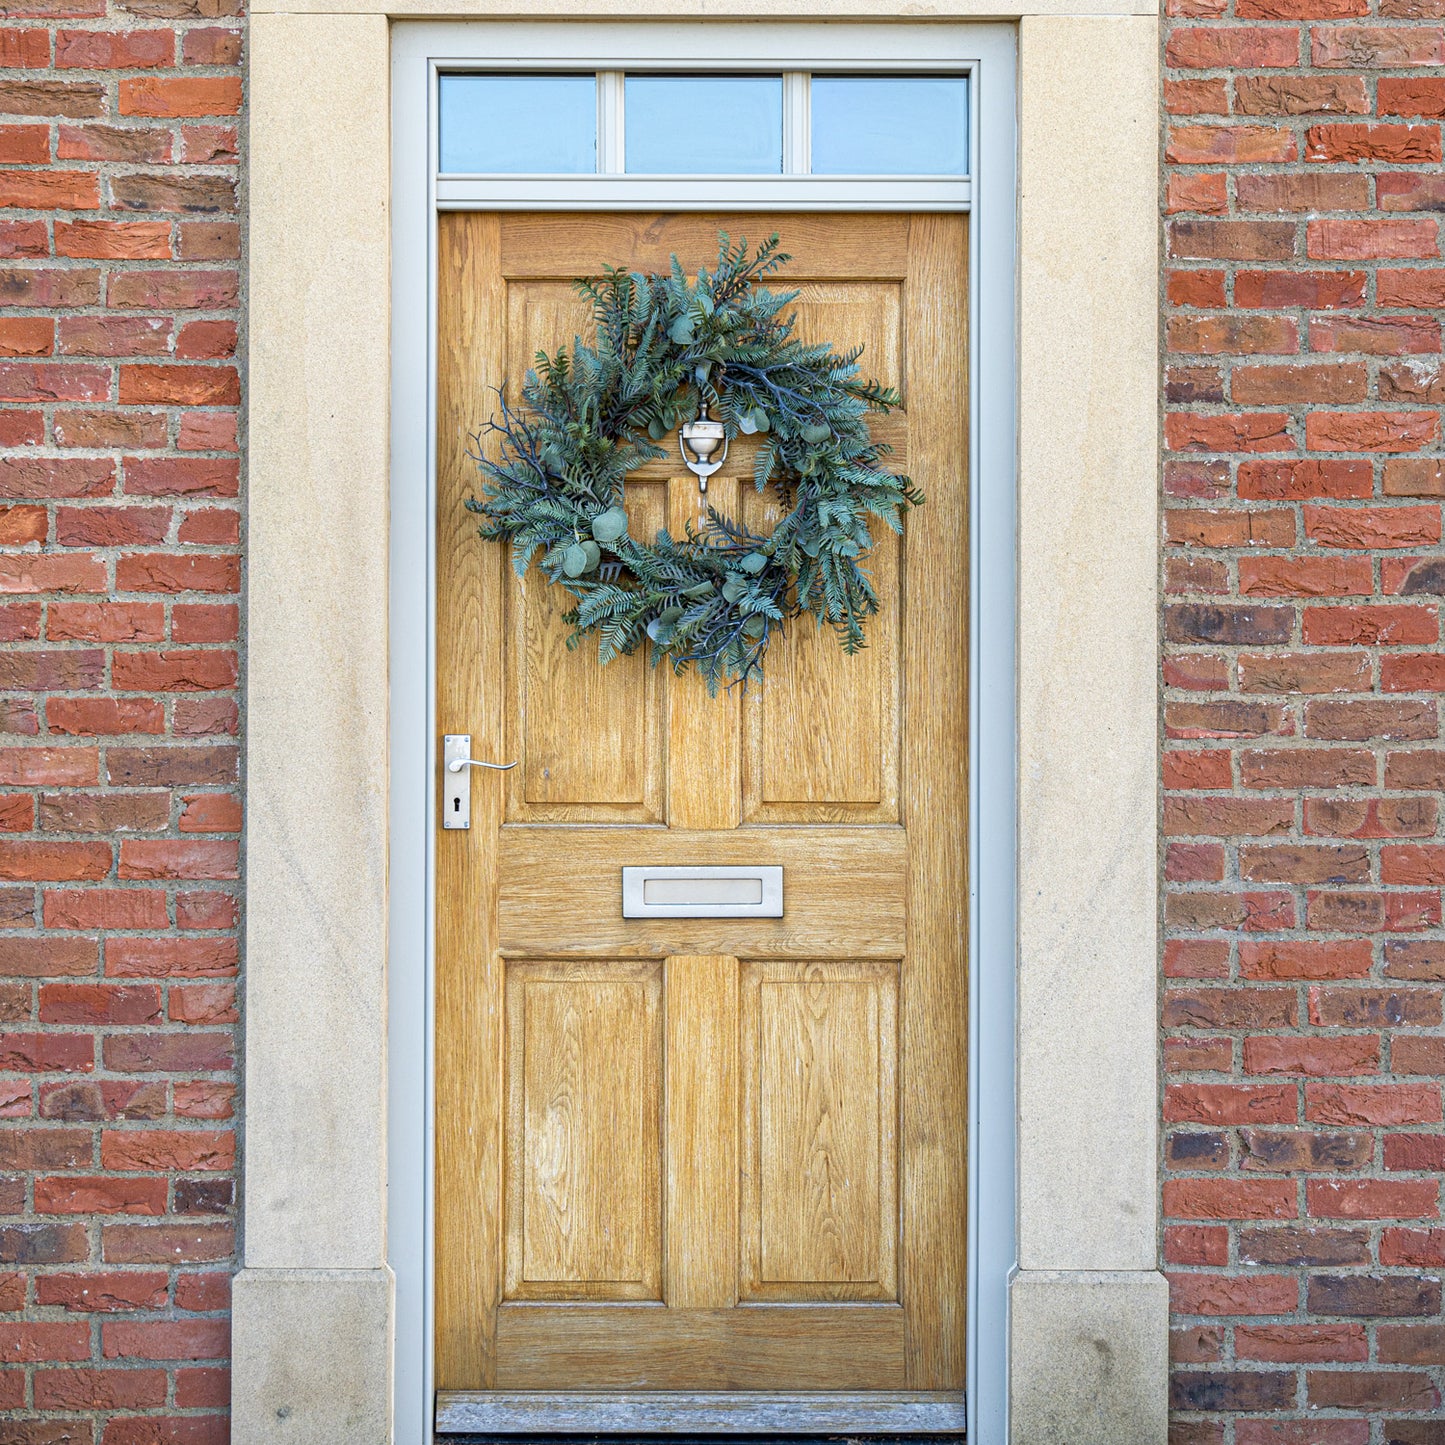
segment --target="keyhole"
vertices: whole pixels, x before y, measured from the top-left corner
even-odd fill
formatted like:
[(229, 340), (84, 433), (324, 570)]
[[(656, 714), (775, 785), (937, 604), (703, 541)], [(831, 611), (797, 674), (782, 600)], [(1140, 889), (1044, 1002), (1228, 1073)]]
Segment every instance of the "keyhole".
[(460, 797), (453, 797), (453, 807), (454, 813), (459, 813), (460, 807)]

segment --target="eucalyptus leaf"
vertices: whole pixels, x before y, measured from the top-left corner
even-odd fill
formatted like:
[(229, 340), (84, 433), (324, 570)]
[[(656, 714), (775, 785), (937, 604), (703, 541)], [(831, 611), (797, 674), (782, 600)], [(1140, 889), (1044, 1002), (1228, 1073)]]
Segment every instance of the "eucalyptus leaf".
[(628, 520), (625, 510), (620, 507), (612, 507), (593, 518), (591, 525), (592, 536), (598, 543), (609, 544), (616, 541), (627, 532)]
[(827, 442), (833, 435), (832, 430), (827, 424), (821, 423), (805, 424), (801, 429), (801, 437), (811, 445), (816, 446)]
[(762, 552), (754, 551), (744, 555), (739, 564), (745, 572), (755, 575), (759, 574), (767, 567), (768, 557)]
[(568, 578), (577, 578), (587, 571), (587, 555), (583, 546), (579, 543), (568, 547), (563, 556), (563, 571)]

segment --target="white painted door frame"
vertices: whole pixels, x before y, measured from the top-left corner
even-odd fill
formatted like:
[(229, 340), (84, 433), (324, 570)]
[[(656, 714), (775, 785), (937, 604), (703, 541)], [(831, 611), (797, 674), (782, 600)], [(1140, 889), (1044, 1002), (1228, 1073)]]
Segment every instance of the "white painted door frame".
[[(431, 1418), (432, 1107), (432, 841), (436, 732), (434, 720), (434, 485), (436, 216), (441, 209), (683, 209), (970, 210), (969, 380), (971, 521), (969, 942), (968, 1405), (970, 1440), (1001, 1445), (1006, 1436), (1008, 1279), (1014, 1264), (1014, 767), (1015, 429), (1014, 364), (1016, 31), (1009, 25), (903, 26), (776, 24), (669, 25), (459, 22), (394, 27), (392, 40), (393, 468), (391, 591), (391, 863), (389, 1260), (397, 1281), (396, 1417), (399, 1442)], [(437, 77), (452, 69), (698, 69), (700, 53), (707, 69), (948, 71), (970, 75), (970, 180), (848, 180), (808, 177), (661, 180), (626, 176), (437, 178)]]

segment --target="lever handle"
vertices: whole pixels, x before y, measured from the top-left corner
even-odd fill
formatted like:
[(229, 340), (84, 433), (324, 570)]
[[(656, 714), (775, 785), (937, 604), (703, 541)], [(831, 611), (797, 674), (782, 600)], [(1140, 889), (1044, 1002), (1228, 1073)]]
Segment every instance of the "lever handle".
[(507, 771), (517, 766), (516, 762), (500, 763), (471, 758), (472, 737), (465, 734), (448, 734), (443, 737), (442, 759), (444, 766), (442, 793), (442, 826), (446, 829), (466, 829), (470, 828), (471, 788), (469, 768), (478, 767), (499, 771)]
[(503, 771), (512, 769), (517, 765), (516, 761), (505, 764), (467, 758), (461, 758), (447, 762), (447, 771), (458, 774), (465, 767), (480, 767)]

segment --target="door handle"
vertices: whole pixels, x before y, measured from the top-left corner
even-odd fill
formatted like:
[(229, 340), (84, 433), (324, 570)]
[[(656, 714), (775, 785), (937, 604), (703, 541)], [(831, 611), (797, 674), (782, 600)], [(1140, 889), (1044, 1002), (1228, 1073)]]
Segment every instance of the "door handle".
[(504, 772), (515, 767), (517, 762), (502, 764), (471, 758), (471, 735), (445, 735), (443, 741), (444, 772), (443, 777), (442, 823), (445, 830), (470, 829), (470, 767), (480, 767)]

